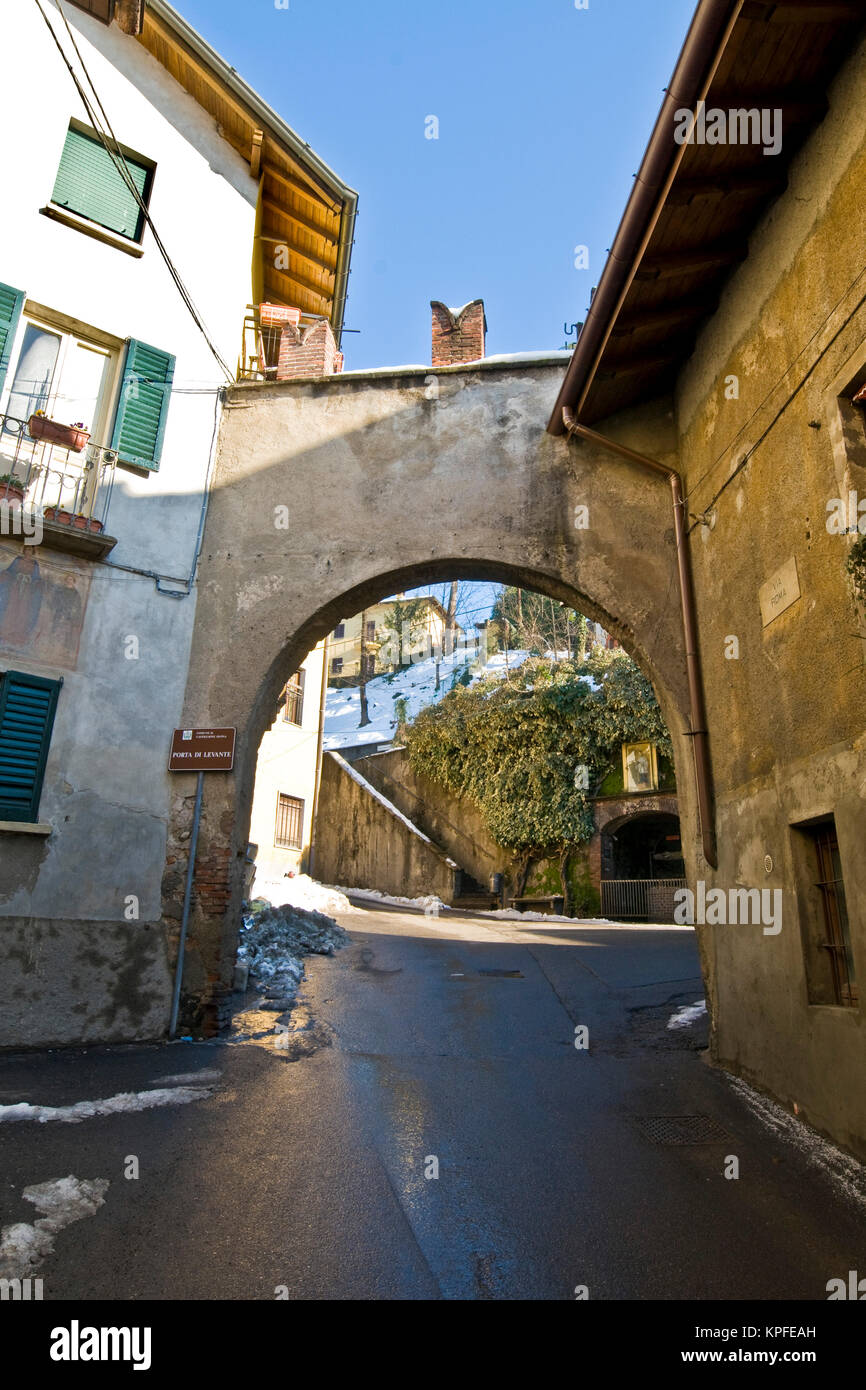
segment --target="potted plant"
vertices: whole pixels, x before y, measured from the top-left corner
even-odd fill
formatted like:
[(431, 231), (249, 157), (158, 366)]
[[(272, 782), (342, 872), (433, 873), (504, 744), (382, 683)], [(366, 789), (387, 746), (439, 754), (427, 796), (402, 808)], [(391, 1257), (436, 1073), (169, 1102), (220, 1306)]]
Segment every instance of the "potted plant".
[(51, 505), (44, 508), (44, 518), (46, 521), (69, 525), (72, 521), (72, 513), (66, 508)]
[(103, 528), (103, 523), (96, 519), (81, 513), (76, 513), (72, 518), (72, 523), (75, 528), (98, 533), (102, 532)]
[(33, 439), (39, 439), (45, 442), (59, 445), (77, 453), (82, 451), (88, 442), (90, 435), (83, 422), (76, 422), (70, 425), (65, 425), (47, 418), (44, 411), (38, 409), (28, 420), (28, 432)]
[(0, 500), (5, 500), (11, 504), (19, 505), (24, 501), (25, 489), (23, 481), (13, 473), (1, 473), (0, 478)]

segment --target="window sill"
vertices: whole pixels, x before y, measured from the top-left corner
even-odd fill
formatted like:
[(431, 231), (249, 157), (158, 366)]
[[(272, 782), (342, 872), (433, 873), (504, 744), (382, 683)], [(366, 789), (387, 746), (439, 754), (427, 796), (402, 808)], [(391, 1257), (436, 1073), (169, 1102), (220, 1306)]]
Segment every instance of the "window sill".
[(140, 258), (145, 254), (141, 246), (71, 212), (53, 205), (47, 205), (39, 209), (40, 214), (102, 242), (135, 258)]
[(29, 834), (46, 836), (52, 833), (54, 827), (47, 823), (35, 823), (19, 821), (0, 820), (0, 832)]

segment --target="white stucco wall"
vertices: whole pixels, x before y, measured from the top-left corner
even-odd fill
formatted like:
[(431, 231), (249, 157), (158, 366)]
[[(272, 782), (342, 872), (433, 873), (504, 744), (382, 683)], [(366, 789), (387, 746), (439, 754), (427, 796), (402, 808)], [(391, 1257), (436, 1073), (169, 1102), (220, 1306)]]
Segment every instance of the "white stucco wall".
[[(48, 666), (24, 652), (0, 648), (0, 671), (11, 667), (63, 680), (38, 817), (54, 827), (46, 840), (8, 832), (0, 834), (0, 856), (10, 868), (0, 887), (0, 916), (116, 924), (115, 959), (121, 969), (125, 947), (120, 934), (158, 920), (170, 796), (191, 779), (172, 779), (165, 769), (171, 730), (180, 722), (196, 596), (173, 598), (158, 593), (154, 579), (110, 564), (186, 579), (192, 570), (218, 407), (219, 368), (172, 281), (148, 228), (139, 259), (40, 214), (49, 201), (70, 119), (90, 121), (37, 7), (29, 0), (4, 0), (0, 8), (0, 51), (5, 55), (0, 150), (4, 194), (0, 233), (0, 281), (25, 292), (28, 300), (124, 340), (131, 336), (175, 355), (176, 366), (160, 468), (146, 477), (118, 468), (106, 531), (119, 539), (106, 564), (90, 564), (90, 591), (77, 659), (69, 666)], [(218, 348), (232, 370), (237, 360), (244, 310), (251, 297), (251, 268), (257, 187), (248, 166), (218, 133), (214, 122), (135, 39), (68, 6), (65, 10), (83, 59), (119, 141), (156, 163), (149, 211)], [(31, 1031), (33, 1039), (75, 1037), (76, 1021), (61, 1017), (71, 1001), (60, 1002), (45, 958), (45, 1006), (55, 1012), (51, 1032)], [(154, 997), (151, 1013), (116, 1025), (126, 1036), (158, 1032), (164, 1000)], [(55, 4), (43, 5), (79, 69)], [(124, 904), (129, 894), (137, 897), (139, 922), (124, 923)], [(126, 638), (138, 640), (138, 656), (128, 660)], [(113, 1024), (100, 1022), (95, 1035), (111, 1037)], [(82, 924), (81, 952), (89, 939)]]
[[(265, 881), (282, 878), (289, 870), (298, 871), (304, 854), (310, 846), (315, 788), (316, 758), (324, 648), (320, 643), (301, 664), (305, 672), (305, 689), (301, 726), (288, 723), (280, 715), (264, 735), (259, 749), (250, 827), (250, 840), (258, 846), (256, 861), (256, 884), (261, 891), (266, 891)], [(304, 800), (302, 850), (292, 850), (274, 845), (277, 798), (280, 793)]]

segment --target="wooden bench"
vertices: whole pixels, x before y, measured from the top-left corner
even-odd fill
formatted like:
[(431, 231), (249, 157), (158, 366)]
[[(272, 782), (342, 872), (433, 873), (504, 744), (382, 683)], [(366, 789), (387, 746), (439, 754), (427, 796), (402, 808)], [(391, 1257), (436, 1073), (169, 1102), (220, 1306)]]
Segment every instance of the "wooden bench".
[(562, 895), (550, 894), (552, 895), (533, 895), (511, 898), (509, 900), (509, 906), (520, 911), (530, 910), (534, 907), (548, 906), (550, 910), (550, 915), (563, 915), (564, 899)]

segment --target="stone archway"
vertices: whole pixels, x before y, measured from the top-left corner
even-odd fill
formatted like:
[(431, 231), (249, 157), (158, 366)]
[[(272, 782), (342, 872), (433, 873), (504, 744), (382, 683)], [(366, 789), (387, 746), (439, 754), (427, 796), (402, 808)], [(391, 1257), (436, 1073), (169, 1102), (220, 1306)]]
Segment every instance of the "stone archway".
[[(561, 361), (489, 364), (437, 370), (417, 369), (233, 388), (228, 393), (203, 544), (184, 720), (188, 726), (236, 725), (238, 732), (235, 771), (206, 777), (194, 909), (190, 925), (183, 995), (186, 1020), (215, 1020), (232, 971), (256, 753), (280, 688), (290, 673), (339, 619), (394, 592), (449, 578), (498, 580), (542, 591), (597, 619), (623, 643), (653, 681), (674, 741), (687, 863), (699, 854), (687, 716), (688, 702), (668, 489), (643, 470), (585, 446), (576, 451), (544, 431), (561, 376)], [(182, 778), (175, 789), (164, 896), (166, 929), (175, 929), (194, 779)], [(658, 426), (658, 453), (667, 440), (663, 419)]]

